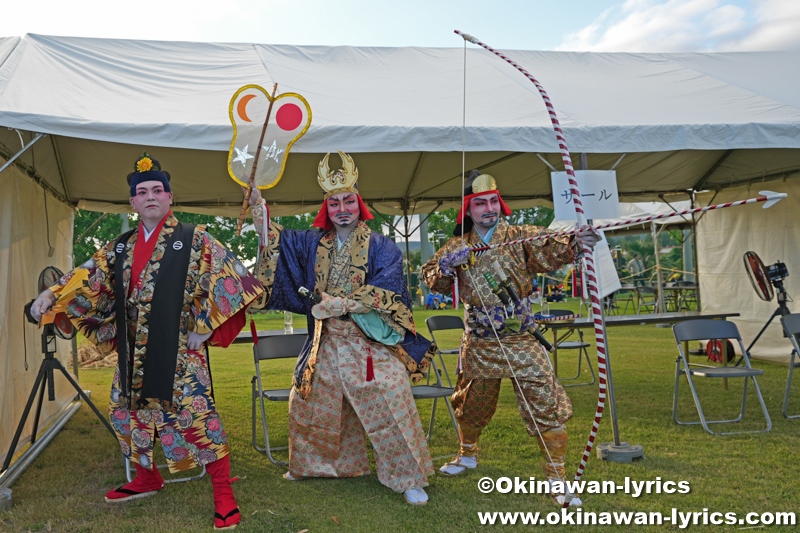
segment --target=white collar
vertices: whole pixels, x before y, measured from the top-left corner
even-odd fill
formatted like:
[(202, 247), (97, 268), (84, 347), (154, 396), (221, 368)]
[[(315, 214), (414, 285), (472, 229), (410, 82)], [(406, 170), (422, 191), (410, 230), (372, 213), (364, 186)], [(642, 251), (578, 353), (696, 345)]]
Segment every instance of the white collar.
[(148, 231), (146, 227), (142, 223), (142, 227), (144, 231), (144, 239), (146, 243), (154, 232), (156, 228), (155, 227), (152, 231)]

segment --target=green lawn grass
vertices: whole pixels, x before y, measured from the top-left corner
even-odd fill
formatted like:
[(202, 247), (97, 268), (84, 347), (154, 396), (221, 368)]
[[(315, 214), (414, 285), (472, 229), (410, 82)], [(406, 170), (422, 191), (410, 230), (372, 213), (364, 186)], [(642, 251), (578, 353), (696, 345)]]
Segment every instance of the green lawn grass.
[[(767, 434), (710, 437), (698, 426), (676, 426), (671, 417), (676, 348), (670, 329), (651, 326), (612, 327), (607, 333), (614, 377), (619, 428), (622, 440), (644, 446), (645, 459), (629, 464), (604, 462), (593, 454), (583, 479), (623, 483), (626, 477), (636, 480), (689, 481), (690, 494), (651, 494), (635, 498), (626, 494), (585, 495), (583, 510), (597, 512), (637, 511), (670, 513), (673, 507), (681, 511), (757, 512), (798, 511), (797, 450), (800, 445), (800, 420), (787, 421), (780, 415), (787, 370), (785, 366), (755, 362), (766, 374), (759, 380), (775, 427)], [(374, 475), (356, 479), (288, 482), (280, 478), (285, 469), (274, 466), (251, 446), (251, 407), (252, 347), (238, 344), (226, 349), (211, 349), (216, 401), (231, 442), (233, 473), (241, 479), (233, 485), (243, 516), (239, 531), (321, 532), (328, 531), (481, 531), (477, 511), (558, 511), (544, 495), (480, 493), (476, 484), (481, 477), (540, 477), (541, 456), (535, 443), (524, 430), (510, 383), (504, 383), (497, 413), (481, 438), (480, 467), (457, 478), (431, 476), (429, 505), (411, 508), (401, 497), (382, 486)], [(103, 503), (103, 493), (125, 482), (118, 445), (89, 410), (83, 406), (13, 487), (14, 507), (0, 514), (0, 531), (187, 531), (211, 529), (213, 504), (210, 479), (169, 485), (157, 496), (117, 505)], [(568, 425), (570, 433), (569, 476), (573, 476), (586, 442), (597, 401), (597, 386), (567, 388), (576, 413)], [(734, 412), (739, 402), (741, 380), (732, 381), (727, 392), (716, 379), (698, 383), (710, 415)], [(457, 438), (445, 408), (440, 402), (431, 447), (433, 457), (453, 455), (457, 449)], [(92, 391), (97, 405), (104, 411), (113, 369), (80, 370), (81, 386)], [(286, 445), (287, 404), (267, 405), (273, 445)], [(283, 359), (263, 370), (265, 387), (287, 387), (294, 362)], [(257, 316), (258, 329), (282, 329), (283, 317), (277, 313)], [(568, 376), (574, 374), (577, 357), (572, 351), (559, 356), (559, 373)], [(756, 402), (750, 401), (743, 427), (756, 428), (762, 424)], [(680, 414), (687, 419), (697, 416), (686, 387), (682, 386)], [(607, 408), (596, 442), (613, 441), (610, 414)], [(631, 526), (561, 526), (583, 531), (629, 531)], [(431, 401), (418, 402), (425, 428), (430, 414)], [(417, 327), (423, 332), (429, 311), (416, 311)], [(442, 336), (444, 347), (457, 346), (458, 335)], [(789, 408), (800, 413), (800, 391)], [(527, 526), (494, 526), (504, 530), (531, 529)], [(676, 531), (677, 526), (665, 525), (650, 529)], [(304, 326), (304, 317), (295, 316), (295, 328)], [(718, 530), (736, 530), (740, 526), (711, 526)], [(796, 531), (791, 527), (771, 527), (776, 531)], [(445, 359), (452, 373), (455, 357)], [(568, 302), (566, 308), (577, 310), (577, 302)], [(437, 469), (446, 459), (434, 461)]]

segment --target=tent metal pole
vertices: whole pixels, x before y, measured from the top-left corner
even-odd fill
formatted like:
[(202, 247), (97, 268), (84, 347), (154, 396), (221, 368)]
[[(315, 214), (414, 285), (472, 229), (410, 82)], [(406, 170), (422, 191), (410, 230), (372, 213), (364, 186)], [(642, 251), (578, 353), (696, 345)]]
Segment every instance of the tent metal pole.
[(17, 479), (47, 446), (83, 404), (79, 401), (74, 401), (66, 406), (53, 422), (35, 442), (25, 450), (9, 468), (0, 475), (0, 487), (10, 488)]
[(409, 239), (410, 236), (409, 231), (409, 217), (407, 208), (408, 204), (404, 202), (403, 207), (405, 229), (404, 234), (406, 253), (406, 266), (405, 271), (408, 291), (412, 302), (413, 302), (413, 298), (412, 289), (410, 281), (411, 263)]
[(701, 190), (704, 188), (706, 188), (705, 183), (733, 152), (730, 148), (729, 150), (725, 151), (721, 156), (708, 170), (697, 183), (693, 186), (692, 190)]
[(9, 159), (0, 169), (0, 173), (4, 170), (16, 160), (20, 156), (26, 151), (35, 143), (47, 134), (38, 133), (28, 144), (24, 145), (22, 149)]
[(56, 161), (59, 174), (64, 192), (66, 197), (69, 198), (69, 191), (67, 186), (66, 179), (58, 147), (55, 136), (51, 136), (51, 143)]
[[(425, 265), (430, 258), (430, 251), (429, 246), (430, 246), (428, 234), (428, 219), (430, 215), (429, 213), (421, 222), (419, 226), (420, 234), (420, 251), (421, 265)], [(428, 296), (429, 290), (426, 284), (422, 282), (420, 271), (419, 282), (419, 289), (421, 290), (423, 298)], [(422, 303), (424, 306), (424, 299)]]
[(658, 290), (658, 296), (657, 301), (660, 312), (666, 312), (665, 308), (664, 287), (662, 269), (660, 262), (660, 247), (658, 241), (659, 236), (656, 230), (656, 226), (655, 221), (651, 221), (651, 232), (654, 243), (654, 247), (656, 266)]
[[(692, 215), (692, 252), (694, 255), (693, 265), (694, 275), (694, 281), (696, 288), (695, 292), (696, 294), (696, 311), (701, 311), (701, 301), (699, 283), (700, 285), (699, 272), (699, 251), (697, 247), (697, 223), (698, 221), (694, 212)], [(693, 210), (696, 206), (696, 191), (692, 190), (691, 193), (691, 207)]]

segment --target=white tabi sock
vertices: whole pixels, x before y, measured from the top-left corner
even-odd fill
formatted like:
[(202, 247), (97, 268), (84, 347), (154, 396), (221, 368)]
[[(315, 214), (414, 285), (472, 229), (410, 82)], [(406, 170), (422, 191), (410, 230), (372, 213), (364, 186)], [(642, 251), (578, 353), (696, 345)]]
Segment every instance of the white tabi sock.
[(563, 504), (566, 499), (570, 499), (569, 504), (570, 507), (575, 506), (582, 506), (582, 500), (578, 497), (567, 491), (567, 488), (565, 484), (559, 483), (558, 487), (554, 487), (553, 483), (559, 480), (548, 479), (548, 493), (553, 494), (553, 488), (561, 488), (562, 484), (566, 495), (559, 493), (555, 495), (555, 499), (559, 505), (563, 505)]
[(414, 505), (424, 505), (428, 500), (428, 496), (422, 487), (417, 489), (409, 489), (404, 492), (405, 499), (408, 503)]
[(477, 457), (467, 457), (458, 455), (455, 460), (442, 466), (439, 470), (441, 472), (448, 475), (457, 475), (462, 473), (467, 469), (473, 469), (477, 467)]

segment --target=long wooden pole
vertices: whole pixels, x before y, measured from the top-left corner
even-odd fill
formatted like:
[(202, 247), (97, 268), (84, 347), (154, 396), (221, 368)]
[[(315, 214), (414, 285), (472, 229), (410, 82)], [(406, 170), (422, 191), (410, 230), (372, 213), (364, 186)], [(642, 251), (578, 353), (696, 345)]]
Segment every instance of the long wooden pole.
[(269, 105), (264, 124), (262, 130), (249, 180), (249, 186), (245, 194), (238, 221), (237, 220), (236, 235), (240, 235), (246, 213), (248, 209), (249, 200), (254, 184), (255, 177), (263, 142), (269, 121), (277, 90), (277, 83), (275, 83), (272, 96)]

